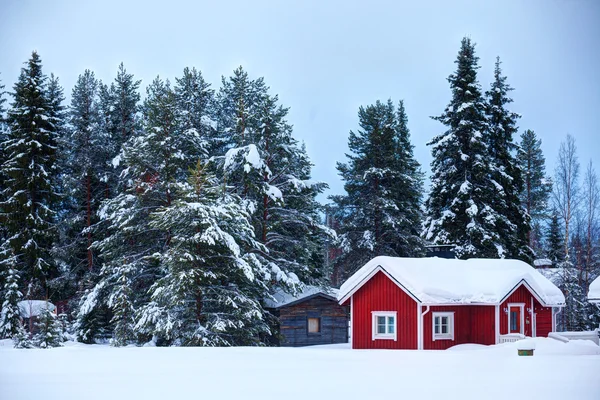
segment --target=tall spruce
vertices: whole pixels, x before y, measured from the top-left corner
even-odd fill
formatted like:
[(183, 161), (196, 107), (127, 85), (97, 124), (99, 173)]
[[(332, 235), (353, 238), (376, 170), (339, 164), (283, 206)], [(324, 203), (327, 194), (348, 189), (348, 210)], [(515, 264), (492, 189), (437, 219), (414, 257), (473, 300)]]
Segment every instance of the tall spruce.
[(432, 166), (431, 188), (426, 204), (426, 217), (424, 226), (423, 237), (434, 244), (454, 244), (456, 254), (459, 258), (480, 257), (497, 258), (506, 256), (503, 239), (496, 225), (502, 216), (495, 209), (494, 199), (499, 195), (499, 190), (493, 183), (490, 178), (494, 171), (489, 158), (485, 135), (488, 128), (485, 111), (486, 106), (477, 78), (478, 58), (475, 54), (475, 44), (468, 38), (463, 38), (456, 62), (457, 70), (448, 77), (452, 92), (452, 99), (442, 115), (433, 118), (446, 126), (447, 130), (434, 138), (428, 143), (432, 148)]
[[(524, 183), (520, 195), (521, 203), (525, 208), (531, 219), (533, 227), (541, 224), (548, 218), (548, 202), (550, 194), (552, 190), (552, 179), (546, 176), (545, 167), (545, 159), (541, 147), (542, 142), (532, 130), (525, 130), (521, 135), (520, 145), (518, 149), (517, 160), (523, 176)], [(540, 253), (541, 243), (542, 239), (539, 234), (539, 230), (533, 229), (529, 234), (528, 240), (530, 246), (536, 253)]]
[(513, 138), (517, 131), (517, 122), (519, 115), (506, 109), (513, 100), (508, 93), (514, 89), (508, 85), (506, 76), (502, 76), (501, 63), (497, 56), (494, 72), (494, 78), (490, 90), (486, 92), (487, 102), (487, 107), (486, 111), (488, 123), (486, 138), (492, 169), (490, 178), (497, 189), (497, 194), (494, 198), (494, 209), (500, 214), (496, 224), (504, 250), (503, 257), (518, 259), (531, 262), (533, 255), (528, 241), (531, 229), (529, 216), (520, 202), (520, 195), (524, 187), (522, 173), (515, 157), (517, 148)]
[(338, 262), (343, 264), (346, 276), (351, 274), (370, 259), (378, 255), (397, 256), (417, 256), (423, 253), (423, 243), (419, 236), (418, 228), (421, 224), (420, 197), (422, 190), (422, 175), (419, 165), (414, 158), (403, 101), (399, 103), (398, 110), (389, 99), (387, 103), (377, 102), (366, 107), (360, 107), (358, 114), (360, 128), (357, 133), (350, 131), (348, 163), (338, 163), (337, 168), (345, 184), (346, 195), (332, 197), (340, 212), (338, 216), (340, 222), (339, 237), (343, 252)]
[(47, 296), (47, 282), (56, 274), (56, 267), (50, 251), (56, 239), (55, 219), (57, 196), (54, 180), (57, 174), (55, 167), (56, 154), (57, 114), (59, 103), (56, 93), (48, 90), (47, 77), (43, 74), (41, 59), (34, 51), (14, 86), (14, 99), (8, 114), (10, 129), (7, 139), (0, 147), (4, 149), (5, 161), (2, 167), (2, 173), (6, 178), (2, 193), (0, 222), (5, 226), (7, 237), (1, 245), (2, 265), (3, 270), (14, 269), (20, 272), (22, 280), (19, 285), (27, 287), (26, 296), (30, 298)]

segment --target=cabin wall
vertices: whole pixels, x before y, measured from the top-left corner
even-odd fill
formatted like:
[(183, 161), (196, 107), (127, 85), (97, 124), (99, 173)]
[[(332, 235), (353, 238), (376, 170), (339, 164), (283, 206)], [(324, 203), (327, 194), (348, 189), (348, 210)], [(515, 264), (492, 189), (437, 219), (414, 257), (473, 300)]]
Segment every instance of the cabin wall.
[(536, 316), (536, 336), (541, 337), (547, 337), (548, 333), (552, 331), (552, 308), (542, 306), (533, 295), (526, 286), (522, 284), (519, 288), (508, 297), (501, 305), (499, 309), (500, 313), (500, 334), (508, 334), (508, 314), (505, 310), (509, 303), (524, 303), (524, 334), (527, 336), (532, 336), (532, 327), (533, 323), (531, 313), (527, 310), (531, 308), (532, 299), (533, 299), (534, 309)]
[[(487, 345), (495, 344), (495, 308), (493, 305), (489, 306), (466, 306), (431, 306), (429, 312), (423, 316), (423, 348), (428, 349), (443, 350), (459, 344), (473, 343)], [(433, 340), (433, 312), (454, 312), (454, 340), (442, 339)], [(426, 309), (424, 305), (422, 309), (424, 313)]]
[[(315, 297), (288, 307), (279, 308), (280, 334), (279, 345), (287, 347), (294, 347), (325, 344), (348, 343), (348, 307), (338, 305), (336, 301), (320, 297)], [(308, 333), (308, 318), (320, 318), (320, 333)]]
[[(417, 303), (382, 272), (378, 272), (355, 293), (352, 298), (352, 348), (357, 349), (417, 349)], [(397, 311), (397, 340), (372, 339), (372, 311)]]

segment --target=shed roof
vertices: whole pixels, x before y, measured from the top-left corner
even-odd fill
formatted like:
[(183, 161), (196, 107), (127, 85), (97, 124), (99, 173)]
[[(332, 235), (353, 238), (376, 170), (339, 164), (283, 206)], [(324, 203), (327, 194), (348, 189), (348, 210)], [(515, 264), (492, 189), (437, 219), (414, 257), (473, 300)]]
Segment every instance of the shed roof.
[(25, 300), (18, 303), (19, 311), (20, 315), (24, 318), (30, 318), (33, 316), (39, 316), (43, 309), (47, 308), (51, 311), (54, 312), (56, 308), (54, 304), (50, 302), (43, 300)]
[(499, 304), (514, 289), (522, 283), (526, 283), (545, 306), (562, 306), (565, 302), (564, 295), (556, 286), (527, 263), (518, 260), (496, 259), (472, 259), (464, 260), (436, 258), (401, 258), (380, 256), (373, 259), (355, 273), (341, 286), (338, 296), (338, 301), (345, 301), (375, 273), (380, 269), (386, 273), (418, 301), (424, 304)]
[(277, 289), (272, 295), (274, 299), (265, 299), (265, 306), (268, 308), (280, 308), (292, 305), (316, 296), (322, 296), (327, 297), (334, 301), (335, 301), (338, 293), (338, 289), (330, 288), (323, 288), (315, 286), (306, 285), (303, 289), (294, 295), (284, 291), (283, 289)]
[(589, 289), (588, 296), (588, 300), (593, 303), (599, 303), (600, 305), (600, 276), (599, 276), (590, 284)]

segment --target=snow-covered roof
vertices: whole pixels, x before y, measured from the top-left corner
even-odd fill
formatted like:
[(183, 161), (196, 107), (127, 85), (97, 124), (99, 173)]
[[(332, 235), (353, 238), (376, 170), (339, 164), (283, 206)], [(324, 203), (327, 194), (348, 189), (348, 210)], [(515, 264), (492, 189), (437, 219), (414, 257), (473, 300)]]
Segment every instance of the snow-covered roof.
[(36, 316), (40, 315), (43, 309), (48, 308), (53, 312), (56, 308), (54, 304), (51, 303), (44, 300), (25, 300), (18, 303), (19, 310), (21, 317), (26, 318), (31, 318), (32, 316)]
[(273, 294), (274, 299), (265, 299), (265, 306), (268, 308), (280, 308), (296, 302), (319, 294), (335, 298), (338, 293), (338, 289), (328, 288), (324, 288), (306, 285), (303, 289), (295, 295), (286, 292), (281, 289), (276, 290)]
[(534, 260), (534, 266), (537, 267), (549, 267), (553, 266), (553, 262), (549, 259), (545, 258), (541, 259), (538, 259)]
[(373, 259), (361, 268), (342, 285), (338, 294), (338, 301), (345, 301), (377, 271), (382, 270), (400, 285), (404, 287), (415, 299), (423, 304), (499, 304), (515, 288), (524, 281), (546, 306), (562, 306), (565, 302), (564, 295), (554, 284), (525, 262), (505, 259), (472, 259), (464, 260), (436, 258), (400, 258), (379, 256)]
[(599, 303), (600, 305), (600, 276), (599, 276), (590, 284), (589, 289), (588, 296), (588, 300), (593, 303)]

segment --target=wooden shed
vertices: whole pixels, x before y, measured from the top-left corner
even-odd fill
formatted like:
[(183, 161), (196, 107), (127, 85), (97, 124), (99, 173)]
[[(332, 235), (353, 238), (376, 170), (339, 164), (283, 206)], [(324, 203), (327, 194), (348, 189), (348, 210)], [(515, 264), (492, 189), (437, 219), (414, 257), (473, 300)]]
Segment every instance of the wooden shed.
[(459, 344), (474, 343), (487, 345), (517, 340), (529, 336), (547, 336), (555, 327), (555, 315), (564, 305), (565, 299), (560, 290), (536, 270), (522, 261), (514, 260), (481, 259), (459, 260), (436, 258), (408, 258), (376, 257), (359, 270), (342, 285), (338, 294), (339, 304), (351, 306), (352, 332), (352, 347), (356, 349), (431, 349), (442, 350)]
[(279, 290), (273, 295), (274, 299), (267, 300), (265, 306), (278, 320), (274, 343), (280, 346), (289, 347), (343, 343), (348, 343), (348, 325), (349, 311), (348, 306), (337, 304), (337, 289), (325, 289), (307, 285), (299, 294), (291, 295)]

